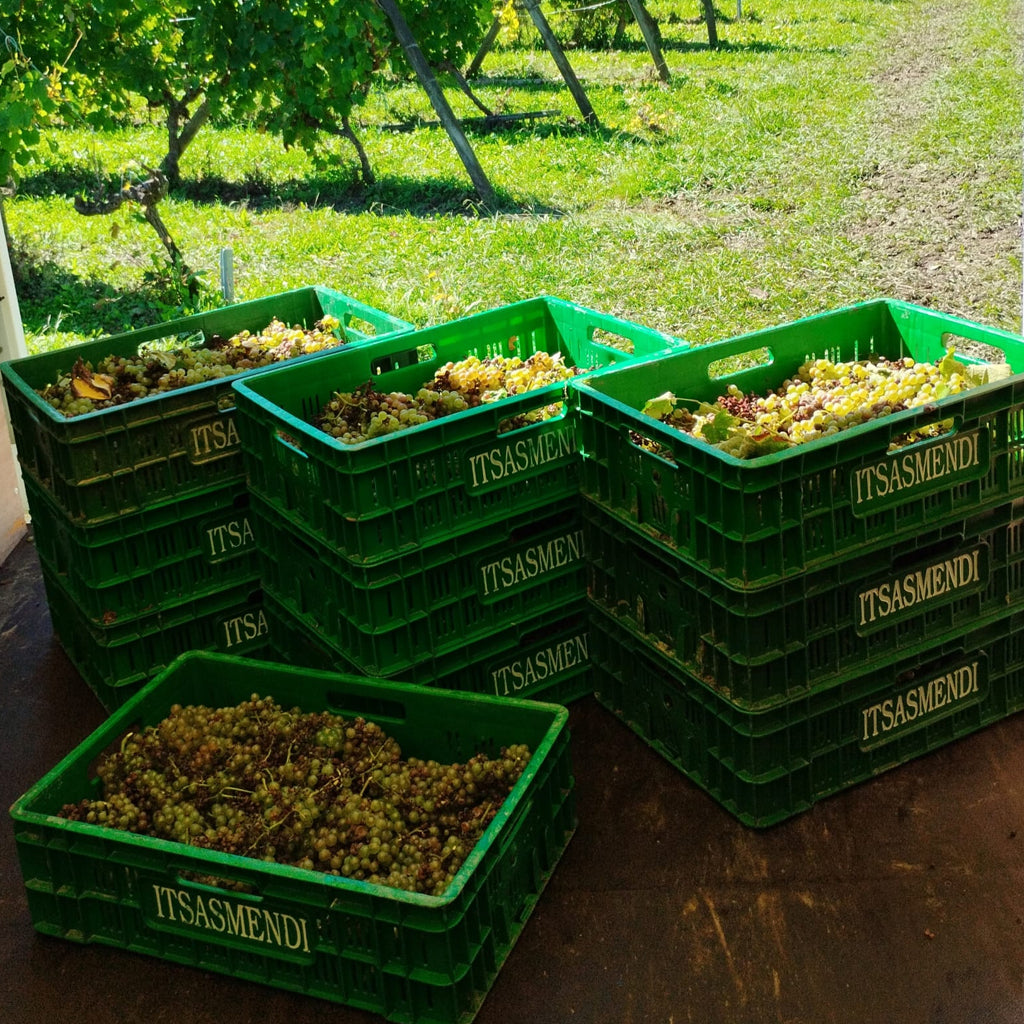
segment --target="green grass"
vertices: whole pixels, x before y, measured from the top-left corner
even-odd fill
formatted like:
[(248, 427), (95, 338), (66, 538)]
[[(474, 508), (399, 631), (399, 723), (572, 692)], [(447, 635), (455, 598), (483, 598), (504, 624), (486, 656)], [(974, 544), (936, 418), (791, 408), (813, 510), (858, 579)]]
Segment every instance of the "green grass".
[[(553, 294), (702, 342), (884, 294), (1017, 331), (1021, 329), (1021, 31), (1012, 0), (829, 0), (744, 2), (744, 19), (731, 21), (732, 4), (721, 7), (720, 50), (710, 52), (696, 3), (649, 3), (661, 23), (672, 81), (661, 84), (634, 25), (624, 50), (568, 54), (602, 125), (588, 129), (548, 54), (538, 49), (502, 46), (490, 52), (473, 87), (492, 110), (560, 112), (493, 133), (469, 130), (476, 155), (499, 196), (499, 209), (481, 210), (454, 147), (440, 128), (397, 133), (381, 127), (413, 116), (434, 117), (423, 91), (410, 82), (376, 88), (360, 117), (360, 133), (378, 179), (371, 188), (357, 185), (354, 152), (342, 140), (329, 140), (319, 164), (241, 126), (204, 128), (182, 161), (183, 188), (163, 203), (163, 216), (188, 261), (208, 284), (207, 303), (219, 303), (217, 265), (222, 247), (233, 249), (237, 299), (248, 299), (307, 284), (324, 283), (421, 326), (539, 294)], [(106, 134), (71, 128), (54, 137), (56, 151), (34, 165), (5, 209), (18, 266), (20, 304), (31, 352), (175, 315), (181, 298), (156, 275), (162, 252), (150, 227), (128, 213), (86, 219), (72, 210), (73, 194), (161, 158), (163, 137), (157, 124)], [(462, 117), (479, 113), (454, 87), (448, 98)]]

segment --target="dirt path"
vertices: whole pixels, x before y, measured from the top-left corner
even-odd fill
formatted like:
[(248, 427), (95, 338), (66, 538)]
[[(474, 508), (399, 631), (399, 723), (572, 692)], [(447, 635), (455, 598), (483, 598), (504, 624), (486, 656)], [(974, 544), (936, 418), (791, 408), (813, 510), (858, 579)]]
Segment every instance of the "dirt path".
[[(874, 141), (874, 172), (851, 203), (847, 231), (851, 239), (865, 244), (878, 265), (878, 277), (888, 294), (1020, 331), (1021, 291), (1021, 194), (995, 181), (993, 174), (1020, 181), (1021, 137), (1008, 140), (1005, 159), (978, 161), (971, 152), (945, 152), (939, 144), (926, 153), (912, 141), (942, 121), (937, 109), (940, 83), (965, 58), (963, 36), (971, 12), (963, 0), (934, 0), (921, 6), (919, 17), (910, 17), (877, 76), (878, 98), (869, 114)], [(1009, 0), (1005, 36), (1019, 67), (1024, 36), (1024, 14), (1020, 0)], [(1020, 89), (1005, 100), (1021, 107)], [(977, 203), (978, 192), (998, 197)]]

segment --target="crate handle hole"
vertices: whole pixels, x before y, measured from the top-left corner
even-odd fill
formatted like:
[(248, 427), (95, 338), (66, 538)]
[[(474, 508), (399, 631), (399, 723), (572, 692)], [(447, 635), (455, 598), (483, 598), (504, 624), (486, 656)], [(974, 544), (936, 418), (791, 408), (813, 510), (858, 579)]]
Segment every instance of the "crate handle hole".
[(633, 354), (635, 350), (635, 342), (624, 335), (600, 328), (594, 328), (590, 339), (595, 343), (626, 354)]
[[(678, 463), (671, 448), (666, 443), (640, 431), (628, 427), (625, 433), (630, 444), (645, 455), (658, 460), (671, 467), (678, 468)], [(655, 483), (661, 482), (656, 468), (651, 473)]]
[(519, 648), (528, 648), (546, 641), (558, 642), (555, 637), (571, 637), (574, 641), (586, 635), (588, 622), (586, 616), (578, 615), (557, 623), (554, 627), (548, 623), (520, 635), (518, 643)]
[(361, 717), (378, 723), (382, 720), (401, 723), (407, 719), (407, 712), (404, 703), (375, 696), (329, 691), (326, 695), (329, 710), (344, 717)]
[(971, 360), (979, 360), (986, 363), (1002, 364), (1007, 362), (1006, 351), (992, 344), (973, 340), (967, 337), (951, 332), (945, 332), (942, 336), (942, 344), (944, 349), (953, 348), (956, 354)]
[[(950, 416), (941, 419), (926, 418), (921, 422), (916, 423), (908, 430), (897, 433), (891, 433), (887, 451), (887, 455), (897, 451), (909, 452), (934, 442), (938, 439), (949, 439), (957, 433), (959, 425), (955, 417)], [(934, 407), (924, 406), (922, 408), (926, 417), (934, 415)], [(965, 435), (964, 444), (970, 444), (969, 435)], [(978, 441), (977, 436), (974, 441), (976, 454)]]
[(175, 871), (175, 879), (181, 887), (207, 892), (219, 893), (228, 891), (234, 896), (254, 902), (261, 902), (263, 898), (255, 884), (232, 877), (213, 873), (201, 872), (191, 869)]
[(762, 347), (744, 352), (740, 352), (709, 362), (707, 366), (707, 373), (710, 380), (716, 381), (751, 370), (771, 365), (774, 361), (773, 351), (767, 347)]
[[(567, 407), (564, 399), (553, 402), (544, 402), (534, 407), (521, 410), (513, 416), (502, 419), (497, 426), (497, 434), (501, 435), (528, 430), (535, 430), (558, 421), (564, 420), (567, 414)], [(576, 443), (572, 442), (574, 451)]]
[(403, 368), (425, 362), (435, 361), (439, 358), (437, 350), (433, 345), (421, 345), (416, 347), (399, 349), (378, 357), (370, 363), (370, 371), (372, 376), (379, 376), (399, 370)]
[(298, 441), (291, 435), (279, 429), (275, 429), (274, 434), (274, 439), (279, 443), (294, 453), (305, 459), (309, 458), (308, 454), (302, 449)]
[[(159, 335), (141, 343), (136, 347), (136, 356), (143, 358), (160, 358), (174, 351), (189, 348), (196, 349), (227, 341), (220, 336), (215, 334), (208, 337), (202, 329), (197, 331), (172, 334)], [(170, 364), (175, 360), (168, 357), (164, 361)]]
[(375, 325), (366, 320), (354, 316), (350, 316), (342, 327), (334, 333), (344, 336), (348, 329), (352, 329), (368, 336), (374, 336), (377, 332)]

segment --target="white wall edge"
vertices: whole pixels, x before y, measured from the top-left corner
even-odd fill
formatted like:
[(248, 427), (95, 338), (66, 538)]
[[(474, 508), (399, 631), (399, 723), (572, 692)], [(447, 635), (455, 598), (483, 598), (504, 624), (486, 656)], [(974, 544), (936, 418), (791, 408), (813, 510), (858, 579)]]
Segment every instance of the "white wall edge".
[[(0, 565), (4, 562), (27, 532), (27, 509), (5, 400), (0, 399), (4, 429), (0, 433)], [(28, 355), (9, 255), (3, 220), (0, 216), (0, 362)]]

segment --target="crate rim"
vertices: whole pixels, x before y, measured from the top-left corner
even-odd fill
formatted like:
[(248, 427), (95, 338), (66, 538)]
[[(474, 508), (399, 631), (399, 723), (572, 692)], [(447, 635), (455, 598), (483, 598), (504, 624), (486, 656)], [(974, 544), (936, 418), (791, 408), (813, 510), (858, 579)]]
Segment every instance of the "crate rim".
[[(641, 417), (645, 429), (706, 454), (732, 467), (767, 468), (834, 445), (845, 438), (858, 436), (874, 429), (880, 423), (910, 423), (919, 419), (931, 420), (947, 406), (963, 399), (964, 395), (985, 394), (1006, 386), (1008, 380), (1024, 379), (1023, 373), (969, 388), (966, 392), (947, 396), (925, 406), (909, 408), (844, 429), (832, 435), (793, 445), (781, 451), (746, 459), (738, 458), (643, 414), (641, 410), (606, 394), (586, 376), (569, 379), (567, 387), (587, 395), (593, 401), (633, 417)], [(692, 358), (695, 351), (712, 352), (726, 348), (733, 351), (722, 356), (766, 346), (759, 343), (795, 321), (785, 321), (752, 331), (733, 335), (700, 345), (690, 345), (626, 363), (616, 364), (605, 369), (597, 380), (602, 383), (642, 364), (669, 359)], [(883, 308), (936, 317), (974, 332), (981, 328), (993, 338), (1024, 346), (1024, 336), (999, 328), (980, 325), (960, 317), (894, 298), (878, 297), (821, 311), (798, 321), (805, 323), (822, 320), (845, 313), (874, 308)], [(674, 464), (655, 452), (649, 454), (670, 466)], [(916, 444), (930, 443), (935, 438), (928, 438)]]
[[(516, 808), (556, 737), (567, 728), (569, 713), (565, 706), (526, 698), (501, 697), (468, 691), (431, 690), (422, 686), (312, 668), (299, 668), (261, 659), (245, 659), (217, 652), (194, 650), (183, 653), (120, 706), (17, 799), (8, 811), (12, 819), (27, 825), (38, 824), (58, 828), (71, 834), (83, 830), (89, 835), (165, 852), (203, 861), (241, 878), (266, 873), (293, 881), (320, 884), (332, 889), (356, 892), (426, 908), (444, 908), (460, 897), (463, 887)], [(172, 673), (191, 660), (213, 663), (242, 662), (255, 667), (353, 684), (379, 695), (408, 693), (420, 699), (440, 699), (470, 704), (513, 705), (528, 711), (553, 715), (543, 738), (537, 745), (523, 773), (443, 894), (436, 896), (403, 890), (364, 881), (208, 849), (100, 825), (74, 821), (29, 809), (28, 804), (39, 798), (53, 777), (68, 770), (80, 759), (82, 746), (113, 739), (131, 723), (136, 708)]]
[[(96, 417), (120, 413), (140, 408), (144, 409), (153, 403), (183, 393), (191, 394), (202, 387), (224, 383), (230, 384), (242, 375), (251, 376), (279, 368), (281, 363), (238, 371), (234, 374), (205, 381), (167, 392), (157, 392), (122, 404), (66, 417), (48, 403), (20, 376), (19, 368), (28, 362), (48, 353), (36, 353), (0, 362), (0, 377), (33, 406), (54, 423), (71, 424), (82, 422), (94, 422)], [(241, 302), (237, 302), (170, 321), (160, 321), (127, 331), (83, 340), (63, 347), (62, 351), (72, 355), (77, 347), (113, 339), (129, 339), (134, 331), (150, 331), (165, 325), (170, 326), (181, 320), (226, 311), (253, 302), (270, 300), (309, 291), (332, 292), (353, 304), (356, 308), (383, 314), (402, 326), (375, 337), (374, 341), (415, 334), (415, 325), (384, 311), (375, 310), (367, 304), (327, 285), (315, 284), (288, 289)], [(319, 352), (306, 353), (284, 361), (292, 363), (318, 357), (331, 350), (327, 349)], [(358, 340), (354, 342), (342, 341), (337, 347), (338, 351), (352, 344), (367, 344)]]
[[(668, 352), (684, 351), (690, 347), (685, 340), (653, 328), (617, 317), (554, 295), (542, 294), (528, 298), (478, 311), (453, 320), (443, 321), (405, 333), (398, 331), (359, 345), (361, 357), (373, 358), (376, 345), (392, 347), (398, 340), (409, 340), (417, 346), (432, 344), (430, 339), (453, 328), (502, 313), (542, 306), (556, 306), (597, 317), (611, 325), (620, 325), (633, 332), (639, 331), (663, 339), (666, 350), (642, 356), (632, 356), (622, 362), (632, 365), (654, 361)], [(252, 374), (244, 379), (232, 379), (232, 387), (236, 394), (255, 406), (272, 409), (273, 415), (283, 423), (337, 451), (356, 452), (381, 445), (397, 436), (405, 439), (414, 430), (416, 437), (449, 421), (449, 415), (390, 434), (385, 434), (352, 444), (347, 444), (282, 408), (251, 387), (250, 382), (257, 374)], [(525, 432), (566, 420), (568, 409), (564, 408), (559, 415), (506, 432), (503, 437), (519, 437)], [(457, 413), (461, 422), (492, 413), (502, 403), (493, 401)], [(557, 393), (560, 384), (556, 383), (508, 397), (528, 401), (531, 395), (539, 399)], [(291, 360), (263, 368), (258, 372), (261, 377), (281, 374), (297, 361)], [(346, 346), (339, 346), (335, 351), (319, 354), (333, 360), (344, 353)], [(568, 386), (575, 377), (560, 383), (564, 402), (568, 400)]]
[[(497, 402), (486, 403), (401, 430), (348, 444), (257, 394), (240, 381), (232, 386), (237, 394), (263, 408), (271, 408), (274, 417), (300, 434), (310, 437), (334, 450), (342, 452), (357, 452), (378, 447), (397, 438), (409, 441), (409, 435), (415, 432), (415, 438), (422, 437), (425, 432), (445, 426), (447, 420), (457, 414), (462, 422), (490, 414), (501, 404)], [(558, 415), (502, 433), (501, 438), (516, 438), (528, 431), (533, 431), (567, 421), (568, 409), (564, 408)], [(535, 394), (539, 399), (554, 394), (556, 385), (548, 385), (544, 388), (510, 397), (522, 399)], [(268, 373), (277, 372), (287, 367), (275, 366), (258, 371), (261, 376)], [(566, 402), (568, 396), (563, 381), (561, 402)], [(292, 444), (288, 444), (294, 451), (305, 457), (306, 453)], [(282, 443), (289, 443), (283, 437)]]

